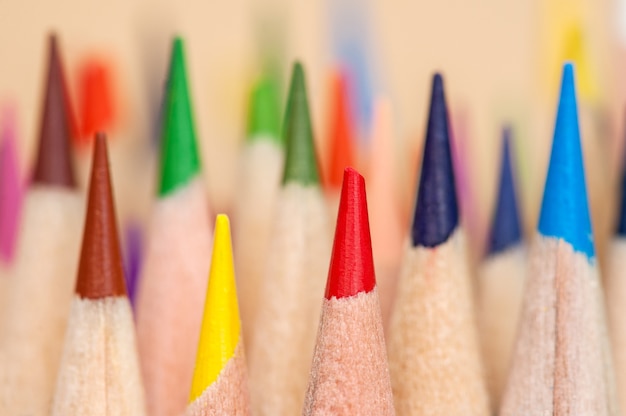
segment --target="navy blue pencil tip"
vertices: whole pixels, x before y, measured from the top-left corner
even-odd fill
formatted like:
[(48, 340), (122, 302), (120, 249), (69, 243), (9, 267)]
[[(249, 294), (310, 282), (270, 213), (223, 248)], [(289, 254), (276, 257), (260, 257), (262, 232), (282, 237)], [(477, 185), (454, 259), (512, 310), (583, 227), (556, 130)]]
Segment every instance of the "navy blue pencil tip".
[(456, 196), (455, 183), (450, 144), (450, 139), (447, 110), (442, 77), (438, 72), (433, 78), (430, 105), (420, 180), (411, 232), (412, 246), (436, 247), (446, 241), (458, 225), (458, 210)]
[(511, 129), (507, 126), (503, 131), (503, 137), (502, 150), (499, 185), (495, 209), (488, 240), (487, 251), (488, 256), (497, 254), (519, 244), (522, 239), (513, 170), (513, 166), (511, 160)]
[(566, 63), (563, 68), (562, 82), (558, 107), (549, 167), (544, 192), (538, 229), (541, 234), (563, 240), (571, 244), (575, 251), (582, 252), (589, 258), (593, 258), (595, 254), (592, 229), (589, 213), (582, 152), (581, 148), (573, 67), (571, 63)]

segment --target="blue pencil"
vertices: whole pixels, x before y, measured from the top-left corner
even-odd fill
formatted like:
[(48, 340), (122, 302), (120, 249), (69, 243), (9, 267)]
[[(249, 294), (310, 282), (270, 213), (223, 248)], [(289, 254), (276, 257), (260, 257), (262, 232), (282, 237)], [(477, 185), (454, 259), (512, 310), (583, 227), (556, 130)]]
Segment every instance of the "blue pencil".
[(611, 356), (606, 324), (601, 284), (597, 267), (587, 196), (578, 122), (573, 66), (569, 63), (564, 65), (562, 82), (550, 161), (537, 232), (532, 244), (524, 303), (512, 365), (501, 409), (501, 416), (520, 415), (619, 415), (616, 398)]

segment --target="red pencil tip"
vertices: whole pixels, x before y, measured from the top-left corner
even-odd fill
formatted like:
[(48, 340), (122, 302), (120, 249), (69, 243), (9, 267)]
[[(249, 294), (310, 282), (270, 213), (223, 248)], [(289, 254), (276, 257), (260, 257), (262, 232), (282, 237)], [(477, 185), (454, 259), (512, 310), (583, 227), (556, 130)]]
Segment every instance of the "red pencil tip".
[(329, 158), (330, 162), (327, 178), (327, 184), (332, 189), (337, 189), (342, 185), (343, 172), (346, 167), (354, 164), (355, 157), (353, 128), (350, 110), (348, 91), (348, 84), (346, 76), (338, 72), (333, 81), (333, 100), (331, 104), (332, 112), (330, 116), (331, 123), (330, 128), (330, 153)]
[(106, 140), (104, 134), (98, 133), (95, 140), (89, 195), (78, 275), (76, 293), (82, 298), (97, 299), (112, 296), (122, 296), (126, 295), (122, 258), (119, 243), (115, 210), (110, 179)]
[(354, 296), (361, 292), (370, 292), (375, 287), (375, 277), (370, 235), (364, 178), (353, 168), (347, 167), (344, 172), (340, 203), (339, 207), (333, 248), (325, 296), (328, 300), (332, 297), (340, 298)]
[(86, 61), (83, 65), (80, 71), (80, 91), (81, 131), (80, 140), (86, 142), (90, 140), (97, 131), (110, 131), (114, 123), (114, 116), (115, 116), (111, 85), (111, 72), (109, 67), (105, 61), (94, 58)]

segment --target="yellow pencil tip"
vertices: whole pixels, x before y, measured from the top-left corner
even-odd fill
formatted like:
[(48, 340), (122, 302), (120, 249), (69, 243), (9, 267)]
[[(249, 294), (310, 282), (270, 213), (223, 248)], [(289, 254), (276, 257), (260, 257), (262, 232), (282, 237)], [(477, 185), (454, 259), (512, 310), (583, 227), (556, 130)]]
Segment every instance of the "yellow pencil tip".
[(212, 384), (216, 381), (221, 371), (233, 356), (240, 339), (240, 322), (236, 290), (229, 220), (227, 215), (219, 214), (216, 219), (212, 259), (209, 276), (204, 312), (190, 397), (190, 401), (194, 401)]

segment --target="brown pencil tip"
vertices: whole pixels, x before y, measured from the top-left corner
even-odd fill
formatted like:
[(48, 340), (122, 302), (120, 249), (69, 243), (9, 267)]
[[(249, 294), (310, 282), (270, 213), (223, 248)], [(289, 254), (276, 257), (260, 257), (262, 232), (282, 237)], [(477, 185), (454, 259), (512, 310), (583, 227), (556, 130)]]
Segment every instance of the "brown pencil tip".
[(88, 201), (76, 290), (77, 294), (82, 298), (96, 299), (111, 296), (125, 296), (126, 292), (115, 210), (110, 179), (106, 140), (104, 133), (96, 133)]
[(71, 188), (76, 187), (71, 158), (70, 138), (71, 134), (70, 123), (70, 107), (56, 35), (52, 34), (49, 38), (48, 57), (48, 67), (39, 137), (39, 146), (32, 179), (34, 183), (62, 186)]

